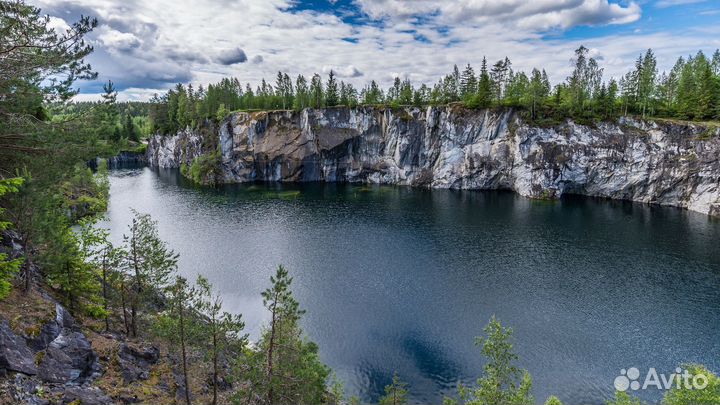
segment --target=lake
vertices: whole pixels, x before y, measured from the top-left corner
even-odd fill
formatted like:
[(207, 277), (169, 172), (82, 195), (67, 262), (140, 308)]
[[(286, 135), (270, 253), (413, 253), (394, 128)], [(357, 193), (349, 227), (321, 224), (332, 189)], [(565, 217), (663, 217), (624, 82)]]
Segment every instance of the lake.
[[(493, 314), (512, 329), (520, 366), (530, 371), (538, 404), (554, 393), (567, 404), (601, 404), (614, 393), (613, 381), (622, 368), (637, 367), (644, 373), (650, 366), (668, 375), (681, 363), (696, 362), (720, 372), (720, 221), (686, 211), (622, 202), (573, 197), (554, 202), (534, 201), (506, 192), (431, 190), (369, 185), (317, 184), (294, 185), (264, 184), (227, 186), (217, 190), (192, 186), (176, 172), (140, 168), (110, 171), (111, 193), (107, 222), (115, 242), (120, 242), (131, 218), (131, 207), (158, 220), (161, 237), (180, 255), (179, 272), (188, 277), (204, 274), (221, 292), (227, 310), (242, 313), (253, 338), (268, 319), (260, 294), (280, 263), (294, 276), (293, 291), (307, 313), (302, 322), (306, 334), (320, 346), (321, 357), (345, 383), (348, 394), (356, 394), (366, 401), (376, 401), (395, 371), (409, 386), (413, 403), (441, 403), (443, 395), (453, 395), (458, 381), (470, 383), (482, 372), (483, 359), (474, 341)], [(646, 400), (657, 401), (662, 392), (652, 389), (637, 392)]]

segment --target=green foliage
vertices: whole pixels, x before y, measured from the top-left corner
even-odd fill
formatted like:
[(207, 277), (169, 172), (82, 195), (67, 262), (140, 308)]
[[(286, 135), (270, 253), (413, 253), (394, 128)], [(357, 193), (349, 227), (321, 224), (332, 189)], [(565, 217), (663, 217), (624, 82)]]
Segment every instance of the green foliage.
[(380, 398), (379, 405), (402, 405), (407, 404), (408, 400), (407, 399), (408, 390), (407, 392), (407, 384), (400, 380), (395, 372), (392, 379), (392, 383), (384, 388), (386, 394)]
[(326, 402), (329, 405), (340, 405), (345, 403), (345, 398), (344, 387), (343, 382), (339, 380), (333, 371), (328, 389), (328, 398)]
[(690, 389), (683, 384), (678, 388), (676, 384), (665, 395), (662, 402), (663, 405), (711, 405), (720, 404), (720, 378), (701, 365), (688, 365), (686, 367), (690, 375), (694, 376), (699, 375), (704, 375), (707, 379), (707, 386), (702, 389)]
[(249, 382), (248, 386), (236, 394), (235, 401), (239, 403), (254, 400), (258, 403), (267, 404), (317, 404), (322, 402), (326, 393), (325, 383), (330, 371), (319, 359), (318, 346), (304, 338), (299, 322), (304, 312), (294, 298), (290, 289), (292, 279), (283, 267), (279, 266), (275, 275), (270, 278), (272, 286), (262, 293), (264, 306), (271, 312), (270, 325), (263, 332), (256, 351), (246, 350), (243, 360), (244, 367), (240, 370), (240, 379)]
[(156, 222), (147, 214), (141, 214), (133, 209), (134, 218), (128, 228), (129, 234), (123, 236), (123, 249), (127, 254), (124, 265), (131, 274), (130, 288), (131, 292), (129, 297), (131, 310), (130, 325), (132, 336), (137, 336), (139, 319), (138, 311), (157, 297), (157, 292), (167, 287), (171, 276), (176, 272), (178, 255), (168, 248), (166, 243), (160, 239)]
[[(12, 286), (12, 280), (19, 271), (23, 262), (22, 258), (16, 259), (8, 259), (7, 253), (0, 253), (0, 300), (5, 299), (10, 293)], [(12, 178), (0, 180), (0, 198), (9, 193), (14, 193), (18, 192), (19, 187), (23, 185), (24, 178)], [(2, 236), (2, 232), (12, 225), (9, 221), (3, 221), (3, 216), (4, 209), (0, 206), (0, 239)]]
[(618, 82), (613, 79), (603, 82), (603, 69), (585, 46), (580, 46), (574, 53), (572, 74), (563, 82), (552, 86), (545, 70), (536, 67), (529, 73), (513, 70), (511, 61), (507, 57), (498, 61), (489, 68), (484, 56), (478, 74), (469, 63), (461, 73), (456, 65), (450, 74), (443, 77), (431, 88), (425, 84), (415, 87), (408, 78), (397, 77), (385, 92), (374, 79), (359, 91), (351, 84), (336, 80), (335, 73), (331, 71), (325, 84), (320, 74), (314, 74), (309, 80), (299, 74), (294, 85), (287, 73), (278, 72), (274, 87), (263, 79), (254, 90), (248, 83), (244, 88), (236, 79), (227, 78), (205, 90), (192, 91), (190, 86), (179, 85), (165, 95), (153, 97), (149, 114), (155, 130), (165, 133), (176, 131), (185, 125), (198, 125), (205, 120), (223, 120), (229, 111), (319, 108), (336, 106), (383, 105), (395, 108), (406, 105), (425, 106), (461, 102), (468, 108), (514, 107), (528, 111), (528, 119), (537, 124), (560, 122), (567, 118), (587, 123), (599, 120), (616, 118), (620, 114), (633, 114), (698, 119), (720, 118), (720, 51), (716, 51), (711, 61), (701, 52), (685, 61), (682, 57), (670, 72), (658, 75), (656, 57), (651, 49), (638, 57), (635, 67)]
[(171, 342), (176, 351), (180, 352), (182, 363), (182, 370), (184, 382), (184, 396), (187, 404), (190, 405), (191, 401), (188, 368), (188, 346), (193, 332), (197, 333), (198, 325), (190, 314), (192, 309), (191, 304), (195, 295), (195, 291), (189, 287), (186, 279), (180, 276), (176, 276), (174, 282), (165, 289), (166, 296), (168, 300), (170, 311), (160, 315), (153, 326), (156, 333)]
[(212, 286), (206, 278), (198, 275), (193, 301), (193, 308), (207, 321), (198, 323), (201, 337), (199, 344), (209, 356), (212, 363), (213, 373), (212, 383), (213, 389), (213, 396), (212, 405), (217, 403), (218, 382), (220, 370), (219, 362), (221, 358), (227, 355), (230, 348), (243, 349), (247, 343), (247, 335), (242, 333), (245, 325), (241, 316), (222, 311), (222, 301), (219, 294), (213, 292)]
[(552, 396), (548, 397), (545, 403), (545, 405), (563, 405), (563, 404), (560, 400), (560, 399), (553, 395), (550, 395)]
[[(518, 368), (513, 364), (519, 359), (514, 352), (511, 341), (512, 335), (512, 329), (503, 327), (499, 321), (493, 316), (484, 330), (485, 336), (476, 338), (476, 345), (481, 347), (481, 352), (487, 359), (484, 369), (483, 376), (478, 379), (476, 387), (470, 387), (460, 386), (459, 391), (461, 403), (469, 405), (491, 405), (495, 404), (514, 405), (530, 405), (535, 402), (531, 394), (532, 382), (530, 375), (525, 371)], [(446, 404), (453, 404), (458, 403), (451, 399), (446, 399)]]
[(638, 398), (632, 396), (625, 392), (616, 391), (614, 399), (606, 402), (607, 405), (643, 405), (644, 403)]
[(207, 153), (196, 157), (192, 162), (189, 168), (184, 164), (182, 164), (180, 169), (182, 174), (196, 183), (200, 184), (213, 186), (217, 185), (222, 175), (221, 165), (222, 163), (222, 156), (220, 150), (218, 149), (213, 152)]

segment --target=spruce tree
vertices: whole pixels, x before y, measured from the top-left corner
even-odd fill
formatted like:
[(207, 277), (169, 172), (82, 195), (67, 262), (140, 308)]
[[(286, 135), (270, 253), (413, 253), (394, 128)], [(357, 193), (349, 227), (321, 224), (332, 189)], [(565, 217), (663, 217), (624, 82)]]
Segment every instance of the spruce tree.
[(483, 57), (480, 74), (479, 75), (477, 97), (477, 105), (484, 108), (490, 107), (492, 103), (492, 84), (491, 79), (488, 72), (487, 65), (487, 61), (485, 57)]
[(469, 98), (474, 97), (477, 90), (477, 79), (474, 72), (472, 67), (469, 63), (464, 70), (461, 75), (460, 82), (460, 95), (463, 100), (467, 101)]
[(339, 97), (338, 88), (337, 82), (335, 78), (334, 72), (330, 69), (325, 95), (325, 99), (327, 107), (332, 107), (338, 105), (339, 101)]

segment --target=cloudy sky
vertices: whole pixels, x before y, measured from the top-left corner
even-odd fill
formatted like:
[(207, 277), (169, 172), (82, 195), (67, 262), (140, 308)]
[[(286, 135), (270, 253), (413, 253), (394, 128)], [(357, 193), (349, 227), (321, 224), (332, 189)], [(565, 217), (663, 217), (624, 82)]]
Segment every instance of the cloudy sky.
[(660, 70), (670, 68), (677, 57), (702, 50), (708, 53), (720, 46), (720, 0), (328, 0), (29, 0), (51, 16), (52, 26), (62, 29), (83, 14), (98, 18), (99, 26), (89, 37), (96, 50), (89, 60), (100, 74), (97, 82), (80, 83), (81, 99), (94, 99), (101, 90), (103, 81), (112, 80), (120, 91), (120, 99), (145, 99), (178, 83), (208, 84), (228, 75), (256, 85), (263, 76), (273, 82), (278, 69), (291, 75), (336, 72), (342, 79), (360, 86), (374, 78), (386, 86), (397, 76), (408, 77), (415, 83), (432, 83), (452, 69), (453, 64), (479, 66), (484, 55), (490, 62), (509, 56), (515, 69), (545, 68), (553, 81), (563, 80), (569, 74), (572, 51), (584, 43), (605, 69), (605, 77), (622, 75), (630, 67), (639, 53), (651, 46), (657, 53)]

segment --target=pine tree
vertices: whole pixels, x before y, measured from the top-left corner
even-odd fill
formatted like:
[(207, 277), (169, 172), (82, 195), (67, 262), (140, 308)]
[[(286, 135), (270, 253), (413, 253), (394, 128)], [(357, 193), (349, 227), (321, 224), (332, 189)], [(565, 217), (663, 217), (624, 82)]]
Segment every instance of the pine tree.
[(219, 360), (226, 355), (226, 351), (231, 345), (240, 349), (244, 348), (247, 342), (247, 335), (242, 334), (245, 325), (240, 315), (235, 315), (222, 311), (222, 301), (219, 295), (213, 291), (212, 286), (206, 278), (198, 276), (196, 284), (197, 290), (195, 294), (193, 307), (208, 321), (201, 324), (203, 339), (210, 355), (212, 366), (213, 405), (217, 405), (217, 399), (220, 367)]
[(317, 345), (304, 339), (299, 323), (304, 312), (294, 298), (290, 289), (292, 279), (283, 267), (279, 266), (275, 275), (270, 278), (272, 286), (262, 293), (263, 303), (270, 313), (270, 323), (260, 339), (257, 352), (250, 352), (244, 360), (248, 368), (240, 377), (249, 383), (248, 389), (239, 392), (237, 400), (241, 402), (251, 399), (261, 399), (261, 403), (270, 405), (311, 404), (322, 403), (326, 390), (325, 383), (329, 374), (329, 369), (319, 361)]
[[(534, 400), (530, 392), (532, 385), (531, 378), (527, 372), (516, 367), (514, 363), (519, 357), (514, 353), (512, 342), (512, 329), (503, 327), (499, 321), (493, 316), (484, 330), (486, 336), (476, 338), (476, 345), (481, 348), (481, 352), (487, 359), (482, 376), (477, 381), (476, 386), (471, 388), (463, 386), (459, 388), (460, 397), (464, 404), (469, 405), (499, 404), (508, 405), (533, 405)], [(455, 400), (446, 397), (445, 405), (458, 404)]]
[(170, 311), (159, 315), (156, 321), (153, 325), (154, 331), (157, 335), (169, 340), (179, 353), (181, 360), (181, 366), (183, 381), (183, 395), (187, 405), (191, 405), (191, 400), (190, 383), (188, 369), (188, 355), (189, 343), (193, 338), (190, 332), (197, 328), (194, 321), (191, 316), (191, 305), (195, 295), (194, 289), (190, 288), (186, 279), (180, 276), (176, 276), (174, 282), (165, 289)]
[(407, 395), (408, 393), (407, 388), (407, 384), (400, 380), (396, 373), (393, 373), (392, 384), (385, 386), (385, 395), (380, 398), (379, 405), (403, 405), (408, 403)]
[(178, 255), (168, 248), (165, 242), (160, 239), (157, 228), (157, 223), (147, 214), (141, 214), (133, 210), (134, 219), (128, 227), (129, 235), (123, 235), (124, 251), (127, 252), (126, 265), (131, 274), (132, 280), (131, 284), (130, 309), (131, 313), (130, 320), (131, 333), (133, 337), (138, 337), (138, 312), (146, 301), (153, 299), (156, 292), (166, 286), (171, 276), (176, 270)]

